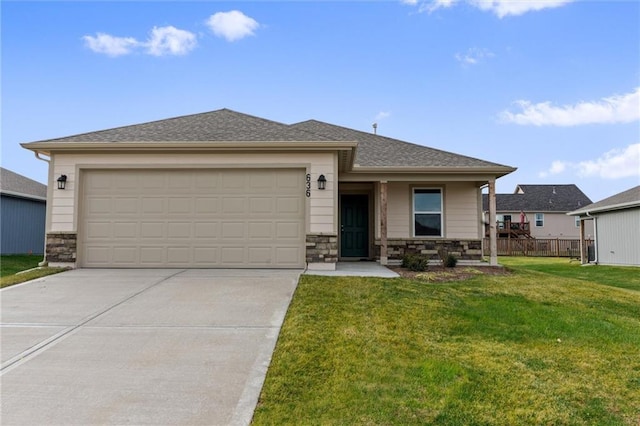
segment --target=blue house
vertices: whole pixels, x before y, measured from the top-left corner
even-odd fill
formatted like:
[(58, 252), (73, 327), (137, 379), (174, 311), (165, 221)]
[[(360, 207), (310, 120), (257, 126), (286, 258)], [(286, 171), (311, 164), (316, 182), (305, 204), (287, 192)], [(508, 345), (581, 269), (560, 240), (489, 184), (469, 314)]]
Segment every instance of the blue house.
[(1, 243), (0, 254), (42, 254), (44, 250), (44, 241), (45, 231), (47, 186), (6, 169), (0, 167), (0, 237)]

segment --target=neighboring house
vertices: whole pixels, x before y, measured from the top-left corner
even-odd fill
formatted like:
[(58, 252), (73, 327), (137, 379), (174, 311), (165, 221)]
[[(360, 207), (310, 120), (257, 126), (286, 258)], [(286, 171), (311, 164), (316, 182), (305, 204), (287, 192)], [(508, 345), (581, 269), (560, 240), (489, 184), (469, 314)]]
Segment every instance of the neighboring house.
[(0, 254), (43, 254), (45, 245), (45, 230), (47, 186), (6, 169), (0, 167), (0, 237), (1, 243)]
[[(568, 216), (567, 213), (586, 205), (591, 204), (591, 200), (574, 184), (560, 184), (528, 185), (518, 184), (512, 194), (496, 194), (496, 216), (499, 237), (508, 237), (510, 229), (522, 228), (526, 231), (521, 236), (544, 239), (552, 238), (569, 239), (579, 239), (580, 225), (579, 220)], [(483, 207), (485, 223), (488, 223), (488, 195), (483, 193)], [(585, 230), (588, 238), (593, 236), (593, 227), (588, 225)], [(525, 226), (520, 226), (521, 211), (525, 213)]]
[[(581, 257), (582, 263), (589, 261), (605, 265), (617, 265), (640, 266), (640, 185), (633, 188), (571, 212), (567, 214), (580, 220), (583, 227), (590, 223), (595, 229), (595, 237), (594, 250), (588, 258), (586, 253), (582, 250)], [(586, 238), (583, 230), (581, 239)]]
[[(478, 260), (482, 257), (481, 188), (487, 185), (493, 190), (496, 179), (515, 170), (511, 167), (312, 120), (288, 125), (226, 109), (21, 145), (50, 159), (50, 186), (66, 175), (66, 188), (51, 190), (46, 259), (51, 263), (83, 267), (151, 267), (288, 268), (333, 269), (337, 260), (379, 259), (381, 263), (400, 261), (404, 253), (419, 252), (436, 257), (440, 248), (455, 254), (460, 259)], [(496, 253), (492, 251), (491, 262), (496, 263)]]

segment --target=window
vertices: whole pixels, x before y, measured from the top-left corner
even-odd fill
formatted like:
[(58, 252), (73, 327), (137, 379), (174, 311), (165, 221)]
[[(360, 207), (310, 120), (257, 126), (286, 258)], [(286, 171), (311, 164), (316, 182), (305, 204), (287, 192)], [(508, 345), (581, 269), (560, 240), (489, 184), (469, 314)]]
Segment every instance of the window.
[(578, 228), (580, 227), (580, 216), (575, 216), (575, 227)]
[(535, 216), (535, 226), (538, 227), (543, 227), (544, 225), (544, 214), (542, 213), (536, 213)]
[(415, 236), (442, 236), (442, 193), (440, 189), (414, 189), (413, 196), (414, 235)]

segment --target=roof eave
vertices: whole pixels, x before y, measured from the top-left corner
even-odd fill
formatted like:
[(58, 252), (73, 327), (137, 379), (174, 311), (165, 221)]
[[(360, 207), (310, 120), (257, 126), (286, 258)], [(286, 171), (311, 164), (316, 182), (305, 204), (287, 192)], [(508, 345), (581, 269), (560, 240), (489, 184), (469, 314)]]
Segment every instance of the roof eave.
[(513, 172), (517, 170), (517, 168), (509, 167), (452, 167), (402, 167), (394, 166), (370, 167), (354, 165), (351, 171), (353, 173), (427, 173), (450, 174), (487, 174), (494, 175), (498, 178)]
[(86, 152), (95, 151), (128, 151), (144, 149), (146, 151), (174, 151), (178, 150), (189, 151), (200, 151), (204, 150), (217, 151), (231, 150), (235, 151), (266, 150), (273, 150), (277, 151), (288, 150), (342, 151), (342, 150), (353, 151), (357, 145), (357, 142), (329, 141), (208, 141), (154, 141), (152, 142), (34, 142), (20, 144), (24, 148), (36, 152), (44, 153), (48, 155), (53, 152), (82, 151)]
[(640, 207), (640, 201), (635, 201), (604, 206), (598, 207), (592, 209), (586, 208), (565, 213), (570, 216), (577, 216), (588, 215), (594, 213), (598, 213), (608, 211), (618, 210), (637, 207)]

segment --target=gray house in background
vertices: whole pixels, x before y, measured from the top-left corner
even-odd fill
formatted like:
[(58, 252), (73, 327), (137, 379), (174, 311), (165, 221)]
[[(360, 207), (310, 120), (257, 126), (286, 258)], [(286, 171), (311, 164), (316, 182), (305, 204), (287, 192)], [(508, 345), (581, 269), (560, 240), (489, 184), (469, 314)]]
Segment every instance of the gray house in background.
[[(610, 265), (640, 266), (640, 185), (577, 210), (568, 213), (568, 215), (579, 218), (581, 225), (581, 241), (585, 236), (584, 227), (586, 223), (592, 222), (595, 229), (595, 251), (589, 260), (599, 264)], [(581, 254), (582, 263), (587, 263), (587, 252)]]
[[(577, 219), (567, 216), (567, 213), (593, 203), (575, 184), (518, 184), (512, 194), (496, 194), (496, 216), (499, 237), (505, 237), (511, 223), (518, 228), (520, 224), (520, 212), (523, 211), (526, 215), (526, 224), (522, 227), (528, 237), (542, 239), (554, 238), (567, 239), (579, 239), (580, 224)], [(488, 195), (483, 193), (483, 201), (484, 221), (488, 224)], [(585, 230), (585, 239), (593, 238), (593, 228), (589, 222)]]
[(42, 254), (44, 250), (44, 240), (45, 230), (47, 186), (6, 169), (0, 167), (0, 237), (1, 243), (0, 254)]

